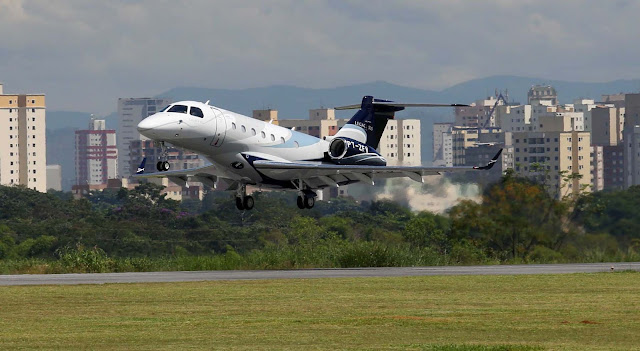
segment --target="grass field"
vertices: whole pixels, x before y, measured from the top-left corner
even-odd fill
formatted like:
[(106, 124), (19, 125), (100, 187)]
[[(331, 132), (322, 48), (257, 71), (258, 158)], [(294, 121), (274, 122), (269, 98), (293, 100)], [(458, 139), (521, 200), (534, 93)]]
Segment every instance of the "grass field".
[(499, 350), (579, 350), (640, 349), (640, 273), (594, 274), (514, 276), (473, 276), (284, 280), (66, 286), (0, 287), (0, 349), (44, 348), (69, 349), (322, 349)]

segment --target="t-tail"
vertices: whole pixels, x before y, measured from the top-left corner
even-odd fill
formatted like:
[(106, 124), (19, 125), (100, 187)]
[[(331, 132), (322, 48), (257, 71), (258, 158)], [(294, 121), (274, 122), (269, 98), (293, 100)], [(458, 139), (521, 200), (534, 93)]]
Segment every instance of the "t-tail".
[(364, 96), (360, 105), (351, 105), (334, 108), (337, 110), (359, 109), (349, 121), (336, 133), (335, 137), (349, 138), (364, 143), (377, 150), (381, 138), (389, 119), (393, 119), (396, 112), (403, 110), (407, 107), (444, 107), (467, 106), (462, 104), (441, 104), (419, 103), (399, 103), (387, 100), (375, 99), (371, 96)]

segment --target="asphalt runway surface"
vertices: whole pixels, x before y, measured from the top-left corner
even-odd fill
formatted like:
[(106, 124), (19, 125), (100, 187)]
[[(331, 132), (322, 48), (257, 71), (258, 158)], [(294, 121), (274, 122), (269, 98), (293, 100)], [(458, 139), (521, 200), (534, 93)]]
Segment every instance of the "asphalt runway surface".
[(418, 276), (467, 275), (508, 275), (590, 273), (632, 270), (640, 272), (640, 262), (627, 262), (623, 263), (558, 264), (526, 265), (455, 266), (423, 267), (392, 267), (370, 268), (330, 269), (265, 270), (241, 271), (199, 271), (153, 272), (107, 273), (65, 274), (35, 274), (13, 275), (0, 275), (0, 286), (23, 285), (62, 285), (124, 283), (145, 283), (237, 280), (295, 279), (328, 278), (387, 277)]

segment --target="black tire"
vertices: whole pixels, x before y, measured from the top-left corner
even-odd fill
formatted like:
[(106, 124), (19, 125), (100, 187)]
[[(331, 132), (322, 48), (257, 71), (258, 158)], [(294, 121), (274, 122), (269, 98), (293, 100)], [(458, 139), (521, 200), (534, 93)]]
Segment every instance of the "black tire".
[(162, 170), (164, 171), (168, 171), (170, 168), (170, 163), (166, 161), (162, 162)]
[(297, 198), (297, 204), (298, 208), (303, 209), (305, 209), (305, 206), (303, 197), (299, 196)]
[(246, 210), (250, 210), (253, 209), (255, 203), (253, 197), (251, 196), (246, 196), (244, 199), (243, 203), (244, 207)]
[(244, 208), (243, 201), (241, 197), (236, 197), (236, 208), (241, 211), (245, 209)]
[(158, 163), (157, 161), (156, 167), (157, 171), (161, 172), (162, 170), (162, 163), (160, 160)]
[(314, 207), (315, 203), (315, 197), (311, 196), (306, 196), (304, 200), (304, 204), (305, 208), (310, 209)]

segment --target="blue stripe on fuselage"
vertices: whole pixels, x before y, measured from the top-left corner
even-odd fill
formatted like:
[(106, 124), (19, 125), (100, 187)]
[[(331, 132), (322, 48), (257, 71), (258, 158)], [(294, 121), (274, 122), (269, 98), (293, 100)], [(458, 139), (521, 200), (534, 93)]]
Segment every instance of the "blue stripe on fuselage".
[(322, 140), (313, 136), (295, 131), (291, 131), (292, 134), (290, 138), (283, 143), (269, 146), (267, 147), (280, 148), (294, 148), (296, 147), (294, 142), (298, 142), (298, 147), (303, 147), (312, 145), (316, 144)]

